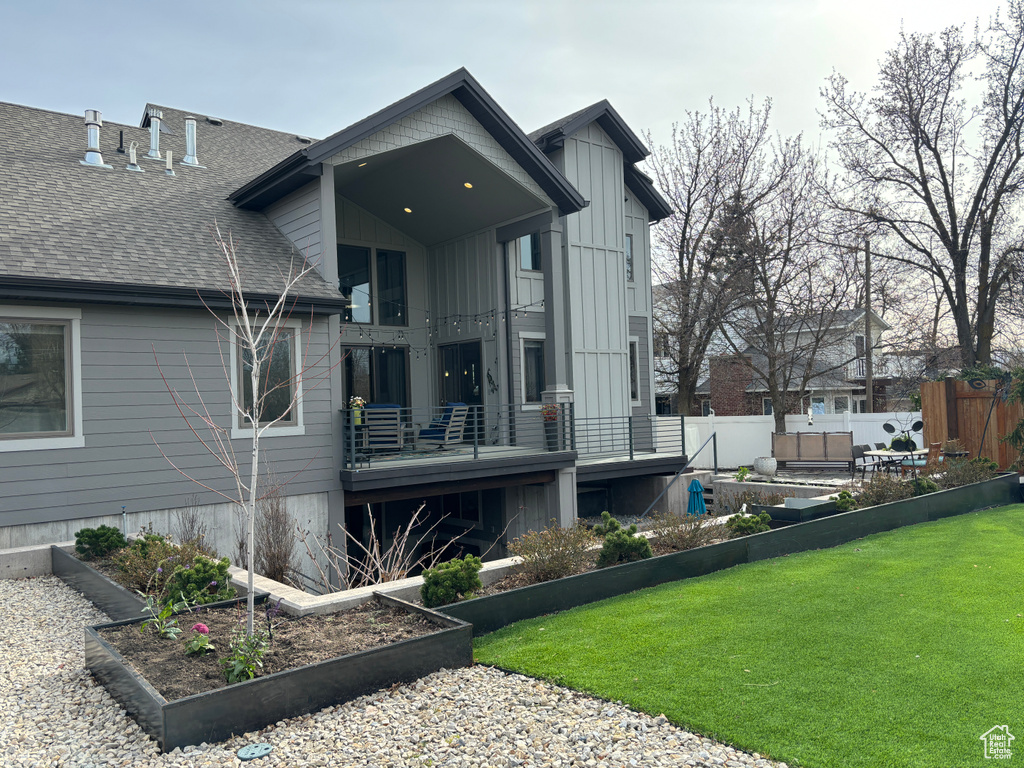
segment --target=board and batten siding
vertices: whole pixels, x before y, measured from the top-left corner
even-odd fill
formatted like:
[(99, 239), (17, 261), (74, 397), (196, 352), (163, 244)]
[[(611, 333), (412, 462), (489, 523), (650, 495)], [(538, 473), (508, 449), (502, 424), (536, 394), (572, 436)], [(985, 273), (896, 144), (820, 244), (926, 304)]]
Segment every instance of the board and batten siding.
[(296, 190), (266, 208), (264, 213), (271, 221), (311, 263), (319, 263), (323, 252), (321, 232), (320, 195), (320, 181), (316, 180)]
[(649, 211), (627, 190), (625, 194), (625, 234), (633, 235), (633, 281), (626, 281), (627, 299), (627, 310), (632, 315), (646, 314), (650, 315), (652, 311), (651, 285), (650, 230), (648, 221)]
[[(120, 513), (122, 505), (131, 513), (181, 507), (189, 496), (198, 495), (200, 505), (221, 503), (224, 499), (198, 486), (172, 467), (161, 452), (198, 480), (228, 493), (234, 488), (229, 474), (210, 457), (178, 413), (156, 364), (158, 360), (169, 385), (181, 393), (190, 405), (198, 405), (183, 352), (210, 410), (224, 426), (231, 424), (230, 398), (216, 341), (215, 320), (205, 311), (173, 310), (84, 306), (81, 311), (81, 356), (84, 448), (0, 452), (0, 526), (21, 525)], [(303, 391), (303, 436), (265, 437), (261, 442), (262, 456), (280, 478), (296, 475), (285, 490), (285, 496), (325, 492), (337, 486), (331, 435), (331, 397), (328, 385)], [(327, 352), (327, 319), (315, 318), (308, 358), (311, 362)], [(251, 449), (246, 439), (232, 441), (243, 464)], [(197, 418), (191, 418), (200, 435), (207, 435)]]
[(569, 290), (571, 342), (573, 351), (573, 386), (578, 417), (624, 419), (630, 412), (628, 376), (628, 328), (624, 258), (624, 189), (622, 152), (596, 123), (592, 123), (566, 140), (560, 160), (567, 177), (591, 204), (566, 218), (565, 237), (568, 252), (567, 279)]
[(544, 335), (546, 331), (545, 318), (543, 312), (518, 312), (518, 318), (513, 315), (511, 321), (511, 334), (512, 338), (511, 353), (513, 397), (513, 403), (520, 404), (524, 403), (525, 395), (523, 388), (523, 380), (522, 339), (536, 339)]

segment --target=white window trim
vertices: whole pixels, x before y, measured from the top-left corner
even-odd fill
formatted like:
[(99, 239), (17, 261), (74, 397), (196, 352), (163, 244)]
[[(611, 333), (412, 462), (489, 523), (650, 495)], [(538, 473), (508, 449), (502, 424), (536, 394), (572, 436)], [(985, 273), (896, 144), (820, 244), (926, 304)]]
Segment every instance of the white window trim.
[(0, 452), (4, 452), (80, 448), (85, 446), (82, 409), (81, 340), (81, 309), (37, 307), (5, 306), (0, 308), (0, 316), (7, 318), (31, 320), (49, 320), (70, 321), (71, 336), (70, 340), (71, 374), (70, 381), (72, 392), (70, 406), (72, 411), (71, 418), (72, 435), (55, 437), (21, 438), (0, 441)]
[(773, 415), (773, 413), (766, 413), (765, 410), (766, 405), (769, 406), (773, 406), (772, 399), (771, 397), (762, 397), (762, 415)]
[[(643, 378), (640, 370), (639, 347), (640, 339), (636, 336), (629, 336), (627, 350), (627, 372), (629, 386), (630, 400), (631, 407), (638, 407), (642, 406), (642, 386)], [(638, 399), (632, 399), (632, 373), (629, 369), (629, 352), (635, 345), (636, 351), (636, 387), (638, 395)]]
[(520, 402), (522, 410), (539, 410), (544, 403), (528, 403), (525, 399), (526, 388), (525, 369), (525, 340), (535, 340), (546, 341), (546, 334), (541, 332), (525, 331), (518, 332), (519, 340), (520, 366), (519, 364)]
[[(281, 323), (281, 327), (294, 330), (295, 350), (294, 348), (296, 398), (295, 407), (296, 423), (291, 425), (276, 425), (267, 429), (262, 433), (261, 438), (293, 436), (305, 436), (303, 405), (304, 401), (302, 384), (301, 365), (303, 358), (303, 331), (302, 322), (298, 320), (288, 320)], [(231, 435), (232, 439), (253, 438), (253, 427), (238, 427), (239, 415), (233, 404), (240, 399), (240, 394), (237, 390), (239, 374), (239, 364), (236, 343), (229, 343), (229, 360), (231, 380), (232, 404), (230, 410), (231, 426)], [(232, 319), (228, 322), (235, 327), (237, 322)]]

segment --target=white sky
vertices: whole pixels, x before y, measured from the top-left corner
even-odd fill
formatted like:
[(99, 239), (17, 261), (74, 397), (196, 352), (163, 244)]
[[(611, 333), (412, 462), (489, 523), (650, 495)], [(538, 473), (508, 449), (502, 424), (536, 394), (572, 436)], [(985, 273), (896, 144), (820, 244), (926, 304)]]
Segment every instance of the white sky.
[(606, 97), (637, 133), (650, 128), (657, 143), (667, 142), (671, 124), (690, 110), (705, 110), (709, 96), (724, 108), (741, 104), (748, 96), (773, 98), (776, 130), (818, 135), (819, 88), (834, 67), (862, 91), (874, 83), (879, 57), (895, 41), (902, 21), (908, 31), (934, 31), (946, 25), (985, 22), (1000, 4), (997, 0), (888, 0), (527, 0), (520, 2), (481, 0), (181, 0), (170, 4), (141, 0), (0, 0), (0, 100), (71, 113), (98, 108), (109, 121), (138, 124), (146, 101), (321, 139), (464, 65), (526, 132)]

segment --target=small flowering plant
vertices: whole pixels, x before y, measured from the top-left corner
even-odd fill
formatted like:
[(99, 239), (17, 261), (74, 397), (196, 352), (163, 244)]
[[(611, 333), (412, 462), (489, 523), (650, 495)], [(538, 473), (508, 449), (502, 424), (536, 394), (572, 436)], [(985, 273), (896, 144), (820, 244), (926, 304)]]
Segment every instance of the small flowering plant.
[(147, 617), (140, 625), (140, 633), (144, 633), (148, 625), (153, 625), (159, 637), (176, 639), (182, 630), (177, 625), (177, 620), (174, 616), (175, 612), (186, 610), (190, 606), (185, 599), (178, 602), (169, 601), (161, 605), (150, 595), (146, 594), (140, 590), (136, 590), (138, 594), (147, 601), (142, 613)]
[(550, 422), (557, 421), (561, 410), (559, 405), (554, 403), (546, 403), (539, 408), (545, 422)]
[(349, 409), (360, 409), (365, 407), (365, 402), (363, 398), (355, 395), (349, 398)]
[(186, 655), (193, 656), (201, 656), (215, 651), (216, 649), (214, 644), (210, 642), (209, 635), (209, 629), (204, 623), (196, 623), (191, 627), (193, 634), (185, 643), (185, 649)]

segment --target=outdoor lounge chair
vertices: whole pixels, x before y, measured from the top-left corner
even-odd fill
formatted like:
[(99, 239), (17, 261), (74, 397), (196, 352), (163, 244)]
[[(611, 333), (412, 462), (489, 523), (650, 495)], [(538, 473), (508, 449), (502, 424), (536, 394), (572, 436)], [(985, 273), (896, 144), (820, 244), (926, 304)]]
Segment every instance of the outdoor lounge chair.
[(931, 443), (927, 455), (923, 457), (917, 457), (905, 459), (901, 462), (901, 474), (905, 476), (908, 470), (912, 470), (917, 471), (931, 465), (937, 466), (943, 459), (940, 453), (941, 443)]
[(852, 453), (855, 463), (854, 473), (859, 468), (862, 474), (862, 480), (864, 480), (866, 475), (866, 470), (870, 468), (874, 472), (884, 468), (884, 463), (882, 459), (865, 455), (866, 451), (871, 450), (870, 445), (865, 444), (853, 446)]
[(364, 407), (363, 416), (365, 423), (363, 444), (368, 451), (375, 452), (396, 452), (401, 451), (403, 443), (403, 434), (401, 422), (401, 407), (397, 404), (369, 404)]
[(440, 448), (453, 443), (458, 443), (462, 441), (464, 428), (469, 409), (465, 403), (452, 402), (447, 404), (440, 418), (430, 422), (427, 427), (420, 430), (418, 440), (422, 442), (435, 443)]

